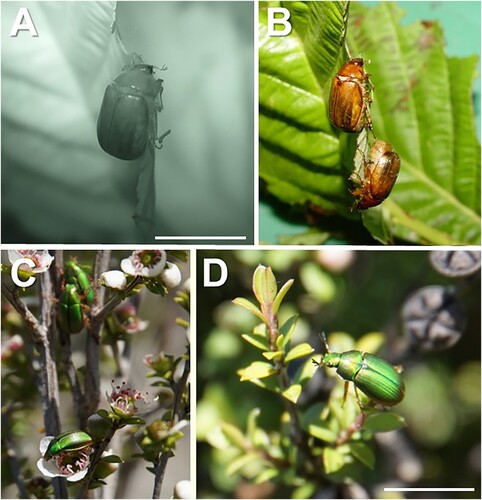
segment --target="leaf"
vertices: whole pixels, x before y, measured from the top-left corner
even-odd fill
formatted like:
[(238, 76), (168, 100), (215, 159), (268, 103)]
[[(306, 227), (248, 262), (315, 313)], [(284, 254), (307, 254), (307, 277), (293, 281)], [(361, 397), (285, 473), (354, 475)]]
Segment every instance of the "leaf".
[(344, 2), (286, 2), (292, 14), (294, 30), (286, 37), (267, 37), (265, 10), (260, 6), (259, 96), (260, 102), (260, 174), (269, 192), (285, 203), (302, 207), (308, 206), (322, 218), (333, 212), (347, 220), (358, 219), (378, 241), (388, 245), (397, 239), (420, 244), (480, 244), (480, 147), (476, 135), (472, 102), (472, 87), (476, 72), (477, 57), (447, 58), (444, 51), (443, 33), (437, 22), (418, 22), (407, 25), (402, 22), (403, 12), (394, 2), (380, 2), (373, 8), (351, 1), (346, 40), (352, 54), (362, 54), (375, 89), (371, 113), (376, 136), (391, 143), (401, 158), (400, 175), (390, 196), (378, 207), (358, 213), (350, 213), (349, 208), (353, 203), (347, 179), (353, 168), (354, 135), (334, 133), (327, 121), (327, 101), (331, 79), (342, 59), (340, 40), (343, 36)]
[(388, 412), (379, 412), (381, 413), (372, 414), (367, 417), (364, 423), (363, 428), (369, 430), (373, 432), (387, 432), (400, 429), (406, 426), (405, 421), (403, 417), (394, 413)]
[(315, 424), (309, 424), (307, 428), (308, 433), (313, 436), (317, 438), (326, 442), (332, 443), (336, 441), (337, 436), (336, 432), (330, 429), (326, 423), (322, 422), (319, 422)]
[(336, 448), (325, 447), (323, 450), (323, 462), (325, 470), (325, 473), (330, 474), (336, 472), (342, 468), (345, 464), (345, 457), (343, 453), (342, 453)]
[(237, 458), (231, 462), (227, 468), (226, 472), (229, 476), (233, 474), (245, 466), (253, 461), (259, 461), (259, 457), (256, 452), (250, 452)]
[(301, 385), (297, 384), (294, 384), (282, 392), (282, 395), (287, 399), (292, 402), (296, 404), (299, 397), (301, 393), (302, 389)]
[(271, 361), (272, 360), (281, 360), (283, 356), (283, 351), (265, 351), (267, 352), (263, 352), (263, 356), (267, 359)]
[[(320, 51), (320, 59), (314, 59), (313, 66), (326, 68), (324, 72), (334, 70), (336, 57), (331, 56), (340, 49), (339, 36), (342, 30), (342, 2), (296, 2), (285, 5), (295, 7), (297, 12), (293, 14), (293, 25), (302, 32), (301, 36), (296, 32), (284, 37), (269, 37), (266, 24), (268, 18), (260, 3), (259, 26), (259, 91), (260, 177), (266, 181), (268, 190), (282, 201), (291, 204), (302, 204), (310, 202), (326, 210), (344, 210), (349, 201), (347, 182), (340, 169), (339, 141), (333, 134), (328, 119), (326, 101), (305, 50), (311, 53)], [(324, 44), (319, 35), (330, 32)], [(326, 56), (328, 65), (321, 65), (317, 62)], [(334, 15), (333, 8), (339, 12)]]
[(277, 286), (275, 277), (270, 267), (259, 265), (256, 269), (253, 276), (253, 290), (256, 297), (262, 307), (271, 306), (276, 296), (277, 290)]
[(285, 362), (289, 362), (295, 359), (306, 356), (312, 353), (315, 350), (307, 343), (303, 343), (297, 345), (292, 349), (289, 351), (285, 358)]
[[(2, 152), (9, 160), (2, 162), (2, 178), (10, 187), (2, 193), (2, 215), (8, 213), (11, 223), (7, 232), (1, 235), (3, 240), (11, 239), (19, 231), (13, 221), (22, 221), (22, 234), (30, 236), (29, 241), (37, 240), (64, 243), (74, 240), (85, 243), (104, 241), (126, 241), (137, 241), (132, 215), (136, 198), (135, 187), (138, 177), (137, 168), (108, 156), (99, 146), (95, 133), (97, 116), (106, 86), (120, 72), (127, 61), (125, 49), (110, 29), (115, 17), (116, 1), (94, 3), (39, 3), (29, 10), (39, 33), (38, 37), (5, 37), (2, 44), (2, 92), (9, 98), (2, 101), (2, 126), (10, 130), (9, 136), (2, 141)], [(9, 4), (2, 11), (2, 27), (7, 33), (6, 24), (11, 24), (17, 15), (18, 5)], [(25, 182), (35, 177), (35, 197), (21, 197), (17, 195), (25, 190)]]
[(280, 328), (280, 337), (278, 337), (280, 340), (281, 346), (277, 346), (281, 348), (285, 348), (290, 342), (296, 326), (299, 317), (298, 315), (294, 315), (287, 320)]
[(266, 469), (265, 469), (256, 476), (254, 480), (254, 484), (260, 484), (271, 480), (279, 476), (281, 471), (275, 468), (268, 468)]
[[(372, 116), (377, 136), (392, 143), (402, 160), (400, 175), (385, 207), (390, 213), (392, 233), (397, 237), (418, 243), (461, 244), (480, 244), (480, 148), (476, 138), (471, 96), (472, 81), (475, 75), (476, 57), (453, 60), (446, 57), (442, 30), (437, 22), (402, 25), (403, 11), (395, 4), (381, 3), (374, 9), (368, 9), (358, 4), (352, 4), (350, 23), (347, 36), (350, 49), (357, 53), (364, 53), (366, 58), (372, 60), (369, 68), (375, 88)], [(462, 159), (463, 168), (459, 170), (459, 163)]]
[(232, 301), (235, 305), (238, 305), (246, 309), (255, 315), (264, 322), (268, 322), (264, 316), (260, 310), (252, 303), (248, 300), (244, 298), (237, 298)]
[(375, 456), (373, 450), (366, 444), (362, 442), (349, 442), (348, 445), (352, 455), (356, 458), (362, 463), (369, 468), (373, 470), (375, 463)]
[(265, 337), (257, 335), (249, 334), (242, 334), (242, 338), (243, 338), (254, 346), (261, 350), (266, 351), (268, 348)]
[(273, 314), (277, 314), (281, 303), (284, 297), (288, 291), (291, 287), (294, 281), (293, 279), (289, 279), (281, 288), (276, 296), (272, 306), (272, 312)]
[(238, 371), (242, 373), (241, 377), (241, 381), (245, 381), (253, 379), (259, 379), (263, 378), (268, 377), (276, 372), (274, 368), (271, 364), (264, 362), (255, 361), (245, 368)]
[(221, 425), (221, 429), (227, 440), (233, 445), (241, 450), (245, 450), (249, 445), (248, 441), (240, 430), (236, 426), (222, 421)]

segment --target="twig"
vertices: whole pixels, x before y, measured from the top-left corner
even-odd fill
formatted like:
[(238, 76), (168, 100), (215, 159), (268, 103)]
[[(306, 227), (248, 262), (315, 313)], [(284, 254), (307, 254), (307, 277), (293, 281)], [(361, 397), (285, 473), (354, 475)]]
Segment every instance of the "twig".
[[(171, 426), (175, 425), (181, 418), (180, 408), (182, 397), (190, 372), (190, 360), (187, 358), (182, 375), (177, 383), (175, 383), (173, 388), (174, 394), (174, 400), (171, 421)], [(155, 499), (160, 498), (161, 490), (166, 468), (167, 467), (168, 459), (172, 456), (172, 452), (165, 452), (160, 455), (158, 463), (155, 466), (155, 475), (154, 488), (152, 498)]]

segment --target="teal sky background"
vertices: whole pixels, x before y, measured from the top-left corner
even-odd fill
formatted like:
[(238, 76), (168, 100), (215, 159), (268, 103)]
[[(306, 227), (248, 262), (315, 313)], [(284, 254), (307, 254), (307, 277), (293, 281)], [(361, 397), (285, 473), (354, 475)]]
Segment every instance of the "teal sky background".
[[(476, 117), (478, 135), (480, 140), (481, 131), (480, 110), (481, 83), (480, 72), (481, 37), (481, 3), (476, 1), (402, 1), (397, 3), (406, 13), (402, 21), (403, 26), (419, 20), (435, 20), (440, 22), (443, 28), (446, 42), (446, 51), (449, 56), (466, 56), (474, 54), (479, 55), (478, 75), (474, 83), (474, 109)], [(298, 234), (306, 230), (307, 225), (291, 223), (279, 218), (271, 206), (260, 200), (259, 207), (259, 242), (266, 244), (276, 244), (279, 235), (290, 235)], [(368, 6), (379, 2), (362, 2)], [(335, 244), (340, 242), (330, 240), (329, 243)]]

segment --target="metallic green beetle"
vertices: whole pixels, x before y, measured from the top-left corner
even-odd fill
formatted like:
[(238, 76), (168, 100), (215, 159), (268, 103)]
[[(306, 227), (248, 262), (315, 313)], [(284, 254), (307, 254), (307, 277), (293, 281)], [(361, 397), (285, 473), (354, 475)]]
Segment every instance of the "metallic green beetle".
[(330, 352), (324, 336), (323, 337), (327, 352), (320, 363), (314, 362), (315, 364), (332, 368), (336, 368), (336, 372), (345, 380), (344, 402), (346, 400), (349, 382), (353, 382), (355, 386), (355, 391), (357, 387), (372, 400), (387, 406), (392, 406), (397, 404), (404, 398), (405, 392), (405, 385), (400, 375), (391, 364), (372, 354), (356, 350), (352, 350), (341, 353), (334, 353)]
[(84, 317), (82, 309), (80, 296), (75, 285), (71, 284), (66, 284), (65, 289), (60, 298), (59, 309), (59, 323), (63, 331), (70, 333), (77, 333), (81, 331), (84, 325)]
[(45, 460), (49, 460), (54, 456), (60, 453), (79, 451), (93, 444), (94, 442), (91, 436), (85, 432), (80, 430), (70, 430), (62, 433), (56, 436), (50, 443), (43, 457)]
[(87, 274), (74, 260), (70, 260), (66, 262), (65, 279), (67, 283), (75, 285), (77, 289), (83, 300), (88, 304), (92, 304), (94, 297), (94, 291), (92, 287), (91, 283)]

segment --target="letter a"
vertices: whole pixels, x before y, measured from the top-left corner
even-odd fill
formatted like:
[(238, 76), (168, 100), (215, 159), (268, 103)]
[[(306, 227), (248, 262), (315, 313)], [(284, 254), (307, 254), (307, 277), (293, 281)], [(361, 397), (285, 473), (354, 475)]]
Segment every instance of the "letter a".
[[(10, 34), (11, 37), (16, 37), (19, 31), (29, 31), (32, 37), (38, 37), (38, 34), (32, 19), (29, 12), (27, 8), (23, 7), (24, 8), (19, 8), (19, 10)], [(22, 22), (25, 20), (24, 25)]]

